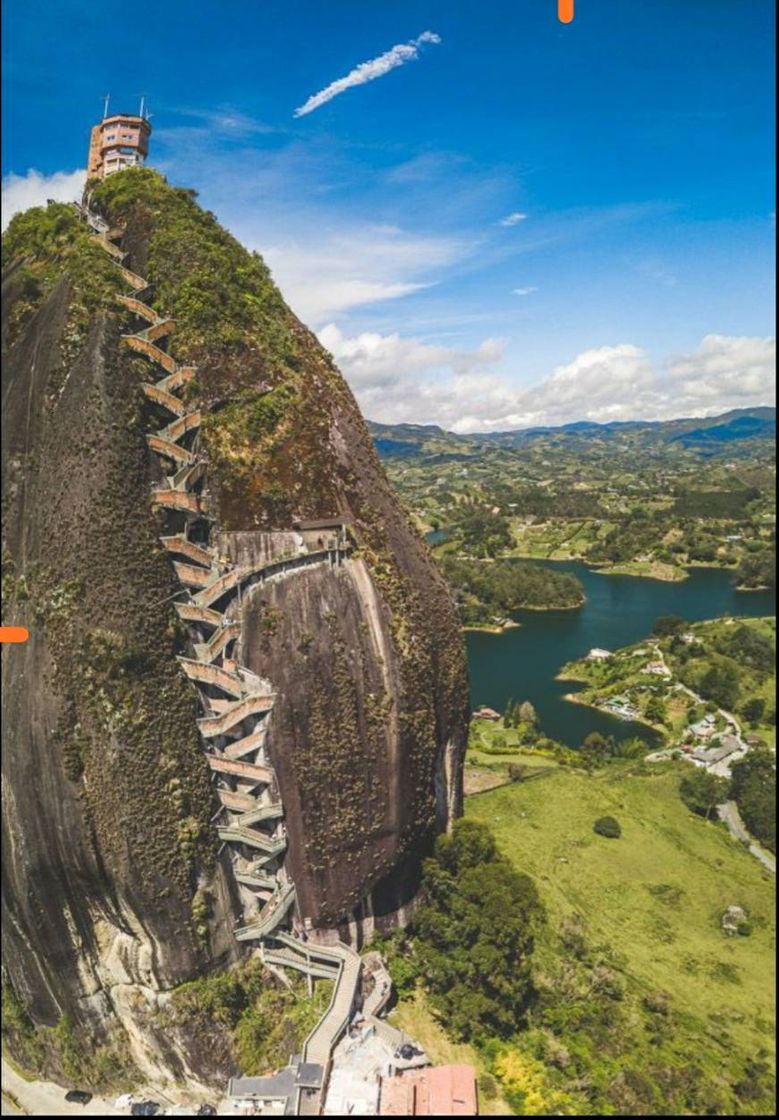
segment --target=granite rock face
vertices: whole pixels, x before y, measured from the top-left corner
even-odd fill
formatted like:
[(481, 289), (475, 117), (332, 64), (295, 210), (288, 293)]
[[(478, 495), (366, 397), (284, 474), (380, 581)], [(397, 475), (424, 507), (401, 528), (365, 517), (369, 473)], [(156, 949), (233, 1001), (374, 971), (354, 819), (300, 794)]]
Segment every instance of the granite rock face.
[[(163, 554), (148, 499), (154, 468), (140, 426), (137, 380), (118, 347), (118, 323), (104, 313), (95, 316), (71, 365), (64, 371), (61, 358), (73, 289), (63, 276), (31, 318), (3, 361), (3, 552), (4, 612), (31, 631), (26, 645), (4, 647), (2, 655), (3, 748), (3, 956), (5, 976), (35, 1023), (53, 1026), (65, 1015), (91, 1023), (133, 1017), (126, 996), (134, 988), (141, 1005), (154, 1004), (154, 993), (172, 987), (214, 963), (227, 964), (236, 954), (230, 931), (230, 884), (221, 871), (209, 826), (213, 795), (194, 722), (198, 713), (190, 687), (182, 680), (174, 658), (181, 640), (164, 602), (178, 589), (167, 557)], [(213, 904), (209, 930), (197, 936), (191, 903), (199, 885), (207, 885)], [(6, 294), (10, 308), (15, 299), (12, 274)]]
[[(149, 1019), (162, 994), (189, 978), (229, 966), (239, 953), (231, 932), (237, 909), (234, 883), (210, 822), (216, 807), (196, 724), (197, 696), (174, 659), (192, 648), (171, 604), (180, 586), (158, 537), (166, 528), (148, 499), (161, 471), (145, 440), (155, 406), (142, 395), (145, 361), (119, 344), (128, 322), (108, 281), (96, 288), (90, 245), (62, 218), (66, 233), (11, 260), (4, 282), (3, 446), (4, 618), (30, 628), (30, 642), (3, 650), (4, 895), (5, 977), (35, 1023), (53, 1025), (65, 1014), (90, 1026), (123, 1023), (139, 1064), (159, 1062), (173, 1076), (198, 1076), (198, 1057), (182, 1050), (153, 1059)], [(240, 662), (270, 682), (277, 695), (268, 739), (290, 834), (286, 866), (298, 889), (295, 921), (332, 929), (357, 942), (375, 926), (400, 921), (417, 888), (419, 864), (435, 836), (459, 812), (468, 702), (464, 649), (454, 608), (430, 554), (389, 487), (354, 399), (331, 359), (282, 301), (261, 261), (245, 252), (185, 193), (147, 171), (120, 173), (95, 189), (91, 204), (125, 231), (126, 266), (152, 280), (155, 306), (178, 320), (171, 353), (197, 367), (192, 406), (202, 408), (212, 544), (238, 564), (277, 555), (299, 540), (299, 520), (336, 518), (346, 524), (353, 547), (347, 560), (248, 589), (241, 603)]]

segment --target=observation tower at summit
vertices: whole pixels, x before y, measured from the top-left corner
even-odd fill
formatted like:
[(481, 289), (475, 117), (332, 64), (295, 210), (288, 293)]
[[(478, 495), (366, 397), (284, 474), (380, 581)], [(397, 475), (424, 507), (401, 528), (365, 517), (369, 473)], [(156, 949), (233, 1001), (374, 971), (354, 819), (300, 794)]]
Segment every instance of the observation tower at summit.
[(91, 129), (87, 172), (89, 178), (102, 178), (131, 166), (143, 166), (147, 155), (151, 128), (142, 97), (139, 114), (121, 114), (108, 115), (108, 98), (106, 97), (103, 119)]

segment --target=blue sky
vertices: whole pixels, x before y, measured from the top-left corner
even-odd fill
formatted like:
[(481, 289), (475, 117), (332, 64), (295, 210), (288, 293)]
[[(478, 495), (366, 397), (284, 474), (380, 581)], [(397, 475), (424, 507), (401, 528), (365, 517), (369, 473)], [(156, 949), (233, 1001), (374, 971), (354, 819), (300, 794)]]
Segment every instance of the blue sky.
[[(166, 2), (145, 8), (107, 0), (96, 6), (62, 0), (5, 0), (3, 161), (5, 212), (76, 191), (91, 124), (100, 114), (100, 94), (111, 91), (113, 110), (134, 108), (143, 90), (154, 114), (150, 161), (176, 183), (198, 188), (202, 202), (248, 246), (264, 252), (289, 302), (332, 350), (372, 419), (442, 422), (459, 430), (497, 429), (541, 422), (710, 413), (729, 407), (769, 402), (773, 353), (773, 2), (765, 0), (577, 0), (574, 23), (560, 25), (554, 0), (456, 0), (384, 4), (251, 0)], [(365, 62), (385, 58), (369, 71), (382, 74), (319, 102), (315, 96)], [(313, 97), (314, 109), (295, 115)]]

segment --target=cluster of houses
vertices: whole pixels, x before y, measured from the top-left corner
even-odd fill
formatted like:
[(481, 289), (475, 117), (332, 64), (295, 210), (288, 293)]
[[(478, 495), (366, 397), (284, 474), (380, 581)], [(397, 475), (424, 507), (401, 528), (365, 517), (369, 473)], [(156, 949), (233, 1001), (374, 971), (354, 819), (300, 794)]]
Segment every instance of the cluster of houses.
[(735, 754), (743, 752), (744, 746), (738, 738), (729, 734), (723, 734), (718, 737), (716, 746), (706, 747), (696, 747), (687, 754), (688, 759), (695, 765), (701, 767), (711, 767), (728, 759)]
[[(640, 718), (640, 709), (627, 695), (615, 695), (607, 699), (600, 707), (608, 713), (624, 720), (632, 721)], [(654, 676), (667, 680), (673, 675), (662, 659), (649, 660), (640, 670), (642, 674)], [(613, 658), (613, 653), (609, 650), (594, 646), (587, 655), (586, 660), (592, 662), (604, 662)], [(650, 651), (646, 648), (641, 648), (633, 651), (632, 656), (647, 655)], [(658, 644), (650, 639), (649, 645), (654, 646)]]
[[(682, 748), (688, 760), (698, 767), (710, 768), (715, 767), (722, 771), (722, 764), (734, 756), (742, 754), (746, 748), (740, 738), (728, 732), (719, 732), (717, 728), (717, 716), (713, 713), (708, 713), (686, 729), (685, 737), (688, 741), (682, 743)], [(694, 741), (690, 742), (691, 737)]]

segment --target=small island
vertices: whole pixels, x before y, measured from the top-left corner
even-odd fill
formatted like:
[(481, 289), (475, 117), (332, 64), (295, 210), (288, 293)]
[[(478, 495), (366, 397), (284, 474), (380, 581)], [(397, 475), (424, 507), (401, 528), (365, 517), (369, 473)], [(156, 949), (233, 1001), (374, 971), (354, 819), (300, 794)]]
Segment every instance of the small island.
[(581, 583), (574, 574), (554, 570), (535, 564), (504, 560), (486, 561), (447, 557), (442, 558), (442, 569), (455, 597), (464, 629), (479, 629), (499, 632), (518, 625), (511, 617), (512, 612), (520, 609), (531, 610), (549, 610), (576, 609), (584, 603), (584, 595)]

